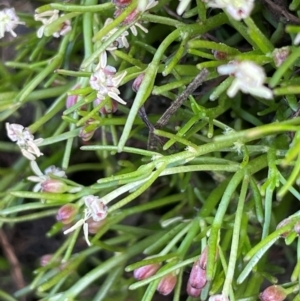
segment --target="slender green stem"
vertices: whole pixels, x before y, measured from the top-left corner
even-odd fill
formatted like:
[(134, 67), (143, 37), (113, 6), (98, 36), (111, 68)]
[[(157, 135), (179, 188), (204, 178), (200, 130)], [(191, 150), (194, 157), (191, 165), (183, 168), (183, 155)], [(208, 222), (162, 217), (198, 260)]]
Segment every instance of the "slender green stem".
[(240, 194), (239, 198), (238, 207), (237, 207), (235, 220), (233, 228), (232, 243), (230, 248), (230, 252), (228, 265), (226, 275), (225, 281), (223, 287), (222, 293), (225, 297), (229, 297), (229, 292), (232, 287), (233, 278), (235, 270), (239, 246), (240, 231), (244, 205), (249, 183), (249, 176), (247, 175), (246, 174), (243, 180)]

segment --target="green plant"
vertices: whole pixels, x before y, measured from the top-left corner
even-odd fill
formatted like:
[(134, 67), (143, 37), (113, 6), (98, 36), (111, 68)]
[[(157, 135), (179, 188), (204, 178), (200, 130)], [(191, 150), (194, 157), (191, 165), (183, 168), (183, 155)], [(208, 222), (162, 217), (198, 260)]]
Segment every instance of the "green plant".
[[(3, 11), (0, 21), (3, 30), (14, 34), (16, 25), (25, 23), (30, 30), (10, 41), (3, 40), (2, 47), (16, 47), (14, 59), (1, 62), (0, 117), (6, 137), (0, 143), (0, 149), (5, 159), (0, 171), (1, 177), (0, 223), (4, 230), (26, 221), (38, 227), (45, 217), (57, 216), (57, 220), (45, 235), (53, 237), (65, 232), (65, 236), (51, 256), (43, 257), (43, 266), (36, 268), (29, 284), (10, 295), (0, 289), (2, 300), (15, 300), (32, 293), (41, 300), (153, 300), (157, 288), (162, 295), (173, 292), (173, 301), (198, 297), (202, 300), (256, 300), (268, 280), (270, 288), (260, 295), (263, 301), (268, 300), (269, 295), (299, 299), (300, 256), (298, 192), (300, 166), (299, 147), (300, 120), (298, 104), (299, 82), (299, 25), (300, 1), (294, 0), (286, 7), (284, 1), (246, 1), (234, 2), (219, 0), (175, 1), (103, 1), (83, 0), (72, 3), (48, 3), (37, 8), (34, 18), (30, 13), (19, 13), (19, 19), (9, 28)], [(188, 281), (184, 276), (185, 272), (192, 272)], [(86, 243), (82, 245), (81, 226)], [(33, 190), (31, 181), (37, 183)], [(132, 271), (139, 280), (135, 282)]]

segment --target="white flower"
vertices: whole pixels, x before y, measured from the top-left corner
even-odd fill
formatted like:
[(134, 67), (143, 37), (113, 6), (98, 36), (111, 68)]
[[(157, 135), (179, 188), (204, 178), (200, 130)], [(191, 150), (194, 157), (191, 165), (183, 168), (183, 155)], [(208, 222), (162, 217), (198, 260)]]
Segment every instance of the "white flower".
[(257, 65), (253, 62), (249, 61), (233, 61), (226, 65), (219, 66), (217, 69), (220, 75), (231, 75), (235, 77), (235, 78), (228, 90), (226, 94), (230, 97), (234, 97), (240, 89), (243, 93), (248, 93), (260, 97), (268, 99), (273, 99), (273, 94), (271, 90), (263, 85), (265, 81), (266, 76), (264, 70), (261, 66)]
[(17, 35), (14, 31), (15, 28), (19, 25), (25, 25), (25, 23), (24, 22), (20, 22), (18, 17), (15, 12), (15, 9), (13, 8), (6, 8), (0, 11), (0, 38), (3, 38), (5, 33), (6, 32), (10, 32), (13, 37), (16, 37)]
[[(127, 38), (125, 38), (129, 35), (128, 31), (124, 31), (115, 41), (106, 48), (106, 51), (110, 52), (114, 58), (115, 60), (116, 58), (116, 57), (113, 52), (119, 48), (129, 48), (129, 44)], [(116, 28), (114, 28), (108, 32), (101, 40), (103, 42), (104, 42), (109, 38), (119, 29)], [(109, 24), (113, 22), (113, 19), (109, 18), (107, 18), (104, 24), (104, 27), (108, 26)], [(103, 56), (107, 56), (106, 52), (104, 52), (100, 55)]]
[[(43, 23), (43, 25), (38, 29), (37, 33), (37, 37), (40, 38), (44, 35), (45, 28), (59, 18), (59, 11), (57, 10), (49, 10), (51, 11), (47, 11), (37, 14), (34, 15), (34, 19)], [(66, 35), (72, 29), (70, 20), (65, 20), (61, 25), (60, 29), (54, 33), (53, 34), (54, 37), (58, 38), (58, 37)], [(64, 14), (60, 15), (63, 16), (63, 15)]]
[(209, 7), (225, 9), (230, 16), (236, 20), (240, 20), (249, 17), (254, 7), (254, 0), (203, 0), (203, 2), (206, 2)]
[(191, 1), (192, 0), (179, 0), (179, 4), (176, 11), (178, 15), (182, 15), (183, 13), (187, 8)]
[(38, 146), (43, 140), (42, 138), (36, 139), (34, 141), (34, 137), (31, 133), (28, 128), (24, 128), (22, 125), (18, 124), (12, 124), (6, 123), (7, 136), (14, 142), (19, 146), (22, 153), (26, 158), (32, 161), (36, 159), (36, 157), (42, 156), (44, 154), (40, 152)]
[(118, 88), (121, 82), (126, 75), (126, 71), (116, 76), (116, 70), (114, 67), (107, 65), (106, 55), (101, 54), (99, 63), (96, 68), (94, 73), (90, 76), (90, 85), (94, 90), (98, 91), (97, 96), (98, 99), (103, 100), (107, 96), (108, 96), (122, 104), (126, 105), (126, 103), (123, 99), (119, 97), (120, 92)]
[(90, 246), (91, 244), (88, 238), (88, 225), (87, 220), (91, 218), (96, 222), (103, 221), (106, 217), (108, 212), (107, 211), (107, 207), (102, 201), (99, 197), (91, 195), (87, 196), (86, 195), (83, 199), (86, 207), (84, 210), (84, 218), (80, 219), (75, 225), (65, 231), (64, 230), (64, 234), (67, 234), (73, 231), (79, 227), (83, 226), (83, 230), (85, 239), (88, 245)]
[(43, 183), (51, 179), (51, 176), (57, 176), (55, 177), (65, 178), (67, 177), (65, 173), (62, 169), (58, 168), (53, 165), (45, 169), (44, 173), (42, 173), (35, 161), (31, 161), (30, 165), (32, 170), (35, 174), (35, 176), (31, 176), (27, 177), (28, 180), (37, 183), (34, 187), (33, 190), (34, 192), (38, 192), (42, 190)]

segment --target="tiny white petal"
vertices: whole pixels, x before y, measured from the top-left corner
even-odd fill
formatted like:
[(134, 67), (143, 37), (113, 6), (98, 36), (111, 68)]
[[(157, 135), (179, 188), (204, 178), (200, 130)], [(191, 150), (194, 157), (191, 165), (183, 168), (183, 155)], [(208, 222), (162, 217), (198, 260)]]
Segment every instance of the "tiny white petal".
[(25, 149), (23, 148), (21, 148), (21, 151), (24, 157), (26, 157), (28, 160), (33, 161), (37, 158), (36, 157)]
[(30, 165), (33, 172), (39, 177), (44, 177), (44, 175), (40, 169), (35, 161), (31, 162), (30, 161)]
[(134, 24), (133, 26), (130, 27), (130, 29), (133, 35), (136, 36), (137, 36), (138, 33), (136, 28)]
[(88, 231), (88, 223), (85, 222), (83, 225), (83, 229), (84, 235), (85, 240), (88, 246), (92, 245), (91, 244), (89, 240), (88, 235), (89, 234)]
[(127, 103), (115, 93), (113, 92), (108, 92), (108, 96), (112, 97), (111, 98), (124, 105), (128, 104)]
[(183, 13), (187, 8), (191, 1), (192, 0), (179, 0), (179, 4), (176, 10), (176, 11), (178, 15), (182, 15)]
[(142, 23), (136, 22), (135, 25), (136, 26), (140, 28), (140, 29), (146, 33), (148, 33), (148, 29), (147, 29), (143, 26), (140, 24)]
[(41, 191), (42, 188), (41, 183), (39, 183), (35, 185), (33, 189), (33, 192), (37, 192)]
[(239, 82), (235, 80), (234, 80), (231, 85), (227, 91), (227, 95), (232, 98), (236, 95), (239, 90)]
[(293, 45), (298, 45), (300, 42), (300, 33), (298, 33), (295, 38), (293, 43), (295, 44)]
[[(37, 182), (37, 183), (41, 182), (41, 178), (37, 176), (30, 176), (26, 178), (28, 179), (28, 180), (32, 182)], [(32, 161), (30, 162), (34, 162), (36, 161)]]

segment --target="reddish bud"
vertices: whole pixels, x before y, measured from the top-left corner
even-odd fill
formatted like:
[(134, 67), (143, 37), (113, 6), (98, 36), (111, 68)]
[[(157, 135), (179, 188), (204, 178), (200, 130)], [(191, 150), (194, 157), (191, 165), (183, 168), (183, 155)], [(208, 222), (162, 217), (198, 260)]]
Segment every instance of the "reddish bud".
[(64, 224), (68, 224), (73, 221), (78, 211), (78, 207), (74, 204), (66, 204), (59, 208), (56, 218), (57, 220), (62, 222)]
[(66, 100), (66, 108), (70, 108), (72, 106), (76, 104), (78, 97), (78, 95), (69, 95)]
[(177, 280), (177, 278), (175, 274), (174, 273), (170, 273), (162, 278), (158, 285), (157, 290), (160, 294), (165, 295), (169, 295), (173, 290), (176, 284)]
[(272, 54), (274, 61), (274, 62), (276, 66), (277, 67), (281, 66), (284, 61), (286, 60), (290, 53), (290, 48), (288, 47), (281, 47), (283, 48), (275, 49)]
[(45, 255), (44, 255), (40, 258), (39, 262), (40, 260), (40, 266), (46, 266), (50, 261), (53, 256), (53, 254), (47, 254)]
[(84, 142), (85, 140), (85, 142), (90, 140), (93, 136), (95, 132), (95, 130), (87, 131), (86, 131), (84, 127), (80, 129), (79, 136)]
[(265, 301), (283, 301), (286, 297), (287, 295), (285, 291), (282, 287), (276, 285), (272, 285), (265, 289), (259, 296), (260, 300)]
[[(291, 219), (287, 218), (283, 220), (277, 225), (276, 230), (281, 228), (285, 226), (290, 223), (290, 220)], [(288, 231), (283, 233), (282, 232), (281, 237), (283, 237), (284, 238), (288, 236), (286, 235), (288, 235), (290, 231)]]
[(156, 273), (159, 268), (160, 268), (160, 264), (156, 263), (155, 264), (151, 264), (140, 267), (134, 270), (134, 278), (138, 280), (140, 280), (148, 278)]
[(136, 92), (138, 92), (138, 91), (143, 80), (145, 75), (146, 74), (143, 73), (139, 74), (137, 78), (134, 81), (132, 85), (132, 90)]
[(194, 264), (190, 273), (190, 276), (188, 282), (191, 286), (192, 287), (196, 289), (202, 289), (205, 285), (207, 281), (206, 276), (206, 270), (202, 269), (199, 264), (200, 260), (197, 260)]
[[(117, 111), (118, 107), (118, 102), (112, 99), (110, 99), (99, 111), (100, 113), (105, 115), (108, 114), (115, 113)], [(94, 107), (100, 104), (103, 101), (100, 99), (96, 99), (94, 102)]]
[(88, 232), (91, 234), (96, 234), (99, 230), (105, 223), (105, 219), (104, 219), (100, 221), (94, 221), (93, 218), (91, 218), (87, 220), (88, 226)]
[(196, 298), (200, 296), (202, 290), (201, 289), (197, 289), (191, 286), (189, 282), (187, 284), (187, 291), (188, 295), (194, 298)]
[(86, 121), (84, 126), (80, 129), (80, 131), (78, 135), (83, 141), (89, 141), (93, 136), (96, 130), (96, 125), (94, 126), (91, 125), (94, 120), (95, 119), (90, 118), (90, 119)]
[(299, 237), (300, 233), (300, 222), (297, 222), (294, 227), (294, 231), (296, 232)]
[(260, 292), (259, 299), (262, 301), (282, 301), (286, 298), (286, 294), (287, 295), (285, 291), (281, 286), (276, 285), (272, 285), (268, 287), (261, 293)]
[[(78, 97), (78, 95), (69, 95), (68, 97), (67, 95), (66, 104), (66, 108), (70, 108), (72, 106), (76, 104)], [(77, 84), (76, 85), (75, 84), (71, 90), (75, 90), (79, 88), (80, 86), (81, 85)]]
[(65, 183), (59, 180), (55, 179), (49, 179), (43, 182), (42, 181), (41, 188), (42, 188), (41, 190), (42, 192), (59, 193), (63, 193), (69, 190), (68, 186)]
[(226, 60), (228, 56), (229, 55), (225, 52), (220, 51), (216, 50), (215, 51), (214, 49), (213, 54), (217, 61), (218, 60)]

